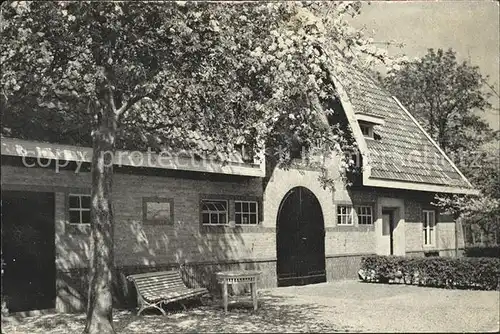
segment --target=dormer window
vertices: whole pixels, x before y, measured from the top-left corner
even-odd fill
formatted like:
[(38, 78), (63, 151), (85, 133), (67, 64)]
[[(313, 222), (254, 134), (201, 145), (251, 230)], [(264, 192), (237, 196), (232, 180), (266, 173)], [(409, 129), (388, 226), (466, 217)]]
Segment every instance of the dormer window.
[(360, 127), (361, 131), (364, 136), (365, 137), (369, 138), (373, 138), (373, 125), (370, 124), (360, 123)]
[(356, 113), (356, 117), (358, 121), (360, 128), (361, 131), (364, 137), (367, 138), (375, 139), (374, 132), (374, 126), (377, 125), (382, 126), (386, 123), (385, 122), (383, 118), (379, 116), (372, 115), (361, 113)]

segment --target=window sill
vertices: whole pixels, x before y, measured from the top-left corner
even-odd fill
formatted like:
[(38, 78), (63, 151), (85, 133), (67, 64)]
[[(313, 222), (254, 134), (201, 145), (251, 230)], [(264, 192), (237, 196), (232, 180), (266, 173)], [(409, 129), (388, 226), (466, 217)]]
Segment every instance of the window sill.
[(374, 225), (370, 225), (338, 225), (330, 227), (325, 227), (325, 231), (328, 232), (363, 232), (374, 231), (375, 229)]
[(276, 230), (275, 228), (265, 227), (260, 224), (254, 225), (238, 225), (234, 226), (226, 225), (200, 225), (200, 233), (264, 233), (275, 232)]
[(152, 226), (172, 226), (174, 225), (173, 222), (165, 220), (143, 220), (143, 225)]
[(85, 235), (90, 234), (91, 227), (90, 224), (81, 224), (67, 223), (65, 227), (65, 233), (72, 234), (83, 234)]

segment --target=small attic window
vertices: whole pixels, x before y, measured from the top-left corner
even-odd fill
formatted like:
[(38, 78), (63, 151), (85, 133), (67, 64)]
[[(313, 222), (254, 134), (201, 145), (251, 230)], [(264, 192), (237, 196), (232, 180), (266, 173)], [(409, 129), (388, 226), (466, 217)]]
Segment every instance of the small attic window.
[(235, 149), (241, 156), (242, 160), (246, 163), (252, 163), (254, 162), (254, 158), (253, 156), (254, 154), (252, 146), (247, 144), (237, 144), (235, 145)]
[(373, 125), (364, 123), (359, 123), (361, 131), (364, 136), (365, 137), (369, 138), (373, 138)]
[(374, 135), (374, 126), (376, 125), (380, 126), (384, 126), (385, 122), (383, 118), (379, 116), (371, 115), (363, 113), (356, 113), (356, 117), (358, 121), (361, 131), (365, 138), (377, 139), (381, 139), (379, 137), (380, 136)]

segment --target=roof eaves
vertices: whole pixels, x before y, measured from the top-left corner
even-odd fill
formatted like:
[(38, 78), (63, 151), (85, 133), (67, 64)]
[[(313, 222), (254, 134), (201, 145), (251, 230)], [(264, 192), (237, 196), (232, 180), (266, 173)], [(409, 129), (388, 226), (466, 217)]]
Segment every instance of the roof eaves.
[(363, 166), (363, 178), (370, 176), (371, 172), (370, 157), (370, 152), (366, 143), (365, 138), (361, 131), (361, 129), (355, 115), (354, 109), (350, 101), (350, 98), (339, 79), (332, 74), (331, 78), (335, 86), (339, 99), (347, 118), (349, 124), (352, 130), (354, 139), (358, 145), (359, 149), (364, 161)]
[[(225, 163), (211, 159), (203, 159), (199, 162), (191, 157), (176, 156), (168, 154), (149, 152), (129, 151), (117, 150), (114, 155), (114, 165), (178, 170), (201, 172), (258, 177), (265, 177), (265, 162), (260, 159), (258, 163), (247, 163), (229, 162)], [(23, 159), (28, 157), (53, 160), (56, 161), (72, 161), (86, 163), (91, 162), (93, 152), (92, 148), (43, 142), (24, 140), (16, 138), (10, 138), (2, 137), (1, 144), (1, 155), (22, 157)]]

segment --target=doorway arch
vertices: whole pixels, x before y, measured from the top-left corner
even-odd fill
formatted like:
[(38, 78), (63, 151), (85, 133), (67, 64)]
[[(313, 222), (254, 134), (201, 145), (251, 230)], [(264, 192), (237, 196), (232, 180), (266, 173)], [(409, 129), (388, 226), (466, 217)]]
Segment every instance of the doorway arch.
[(312, 191), (304, 187), (295, 187), (286, 194), (280, 204), (277, 220), (277, 268), (278, 286), (302, 285), (322, 282), (326, 282), (325, 259), (325, 235), (323, 215), (320, 203)]

